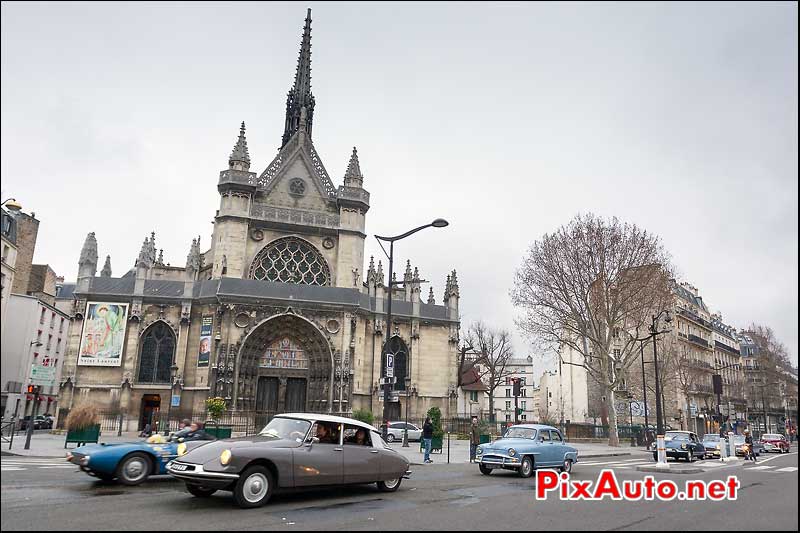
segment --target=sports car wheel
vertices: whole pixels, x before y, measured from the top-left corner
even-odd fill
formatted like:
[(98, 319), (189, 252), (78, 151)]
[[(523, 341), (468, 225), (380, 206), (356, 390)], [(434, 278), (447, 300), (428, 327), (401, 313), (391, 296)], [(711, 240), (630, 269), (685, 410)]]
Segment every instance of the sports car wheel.
[(202, 498), (209, 497), (214, 494), (218, 490), (195, 485), (187, 484), (186, 487), (188, 492), (194, 496)]
[(378, 489), (382, 492), (393, 492), (397, 490), (401, 484), (402, 478), (397, 478), (397, 479), (382, 481), (377, 482)]
[(480, 472), (485, 475), (490, 475), (493, 469), (484, 465), (480, 464), (479, 467)]
[(253, 508), (261, 506), (267, 503), (272, 494), (274, 484), (272, 475), (267, 468), (260, 466), (251, 466), (244, 471), (241, 475), (233, 490), (234, 499), (239, 507), (244, 508)]
[(570, 473), (572, 468), (573, 461), (570, 459), (566, 458), (562, 464), (559, 468), (560, 472), (563, 472)]
[(387, 440), (389, 443), (393, 443), (395, 440), (395, 436), (391, 433), (390, 432), (387, 436)]
[(525, 456), (522, 460), (520, 467), (518, 471), (518, 475), (523, 478), (527, 478), (531, 476), (533, 472), (533, 460), (529, 457)]
[(150, 457), (144, 453), (137, 452), (128, 455), (124, 457), (117, 467), (116, 476), (120, 483), (127, 485), (138, 485), (147, 479), (151, 471), (152, 463)]

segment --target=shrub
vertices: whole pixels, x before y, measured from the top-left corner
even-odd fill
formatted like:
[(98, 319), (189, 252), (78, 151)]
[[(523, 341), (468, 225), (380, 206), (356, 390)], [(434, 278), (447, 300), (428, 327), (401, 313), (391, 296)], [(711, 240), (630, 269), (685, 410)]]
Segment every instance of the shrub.
[(371, 425), (373, 424), (375, 418), (372, 412), (367, 410), (361, 409), (355, 409), (352, 414), (352, 418)]
[(227, 407), (224, 399), (220, 397), (212, 397), (205, 400), (207, 410), (209, 415), (212, 420), (218, 420)]
[(434, 406), (429, 409), (426, 416), (430, 417), (434, 429), (433, 432), (433, 438), (443, 438), (444, 434), (441, 423), (441, 412), (439, 408)]
[(96, 405), (86, 403), (88, 404), (82, 404), (70, 410), (65, 423), (67, 430), (72, 431), (80, 430), (94, 426), (99, 423), (99, 411)]

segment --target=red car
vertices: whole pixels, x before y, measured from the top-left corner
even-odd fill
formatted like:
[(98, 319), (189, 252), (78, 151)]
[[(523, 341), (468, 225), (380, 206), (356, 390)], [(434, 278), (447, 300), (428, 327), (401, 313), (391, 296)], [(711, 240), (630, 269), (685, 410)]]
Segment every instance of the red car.
[(780, 434), (765, 434), (760, 438), (765, 452), (789, 453), (790, 444), (786, 437)]

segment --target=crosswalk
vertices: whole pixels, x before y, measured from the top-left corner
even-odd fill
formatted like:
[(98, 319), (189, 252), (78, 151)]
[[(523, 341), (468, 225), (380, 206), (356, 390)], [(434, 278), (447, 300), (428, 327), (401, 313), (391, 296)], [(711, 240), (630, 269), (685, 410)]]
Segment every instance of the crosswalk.
[(55, 470), (62, 469), (77, 469), (76, 465), (68, 463), (64, 459), (56, 458), (39, 458), (17, 457), (3, 457), (0, 461), (0, 472), (6, 472), (21, 471), (31, 469), (37, 470), (44, 469), (51, 469)]
[[(710, 460), (706, 461), (697, 461), (691, 464), (694, 467), (698, 467), (708, 471), (726, 467), (736, 467), (743, 468), (749, 471), (755, 471), (789, 473), (798, 471), (798, 467), (779, 467), (779, 465), (761, 465), (757, 463), (752, 466), (748, 465), (725, 463), (715, 460)], [(601, 467), (616, 470), (632, 470), (639, 466), (646, 466), (655, 464), (648, 458), (640, 458), (638, 459), (624, 459), (620, 460), (606, 459), (579, 461), (575, 468), (583, 466)]]

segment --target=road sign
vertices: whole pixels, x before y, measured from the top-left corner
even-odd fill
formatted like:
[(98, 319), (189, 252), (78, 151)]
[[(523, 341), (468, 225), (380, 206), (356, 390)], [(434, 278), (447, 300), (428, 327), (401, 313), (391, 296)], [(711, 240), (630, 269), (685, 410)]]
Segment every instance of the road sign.
[(47, 367), (34, 364), (31, 368), (31, 382), (36, 385), (45, 386), (50, 386), (55, 383), (56, 373), (56, 367)]
[(174, 407), (178, 407), (180, 406), (180, 402), (181, 396), (179, 395), (172, 395), (171, 406)]
[[(393, 403), (398, 402), (399, 402), (400, 396), (398, 392), (396, 391), (390, 391), (389, 402)], [(384, 401), (384, 396), (382, 392), (379, 395), (379, 401), (382, 402)]]
[(697, 415), (697, 406), (694, 404), (690, 404), (689, 409), (690, 407), (690, 416), (692, 417), (696, 417)]
[(397, 378), (395, 377), (386, 377), (380, 379), (380, 385), (393, 384), (397, 383)]
[(394, 355), (392, 354), (387, 354), (386, 357), (386, 377), (394, 377)]

